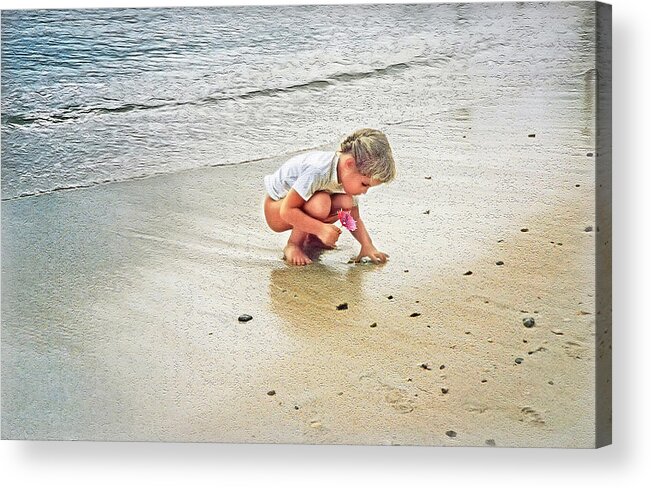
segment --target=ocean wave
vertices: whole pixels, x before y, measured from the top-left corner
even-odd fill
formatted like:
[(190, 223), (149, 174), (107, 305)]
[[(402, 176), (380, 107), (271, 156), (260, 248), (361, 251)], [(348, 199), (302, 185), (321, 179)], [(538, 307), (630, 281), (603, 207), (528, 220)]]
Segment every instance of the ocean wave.
[(261, 97), (272, 97), (287, 93), (309, 90), (319, 90), (338, 83), (347, 83), (369, 78), (380, 77), (394, 74), (408, 69), (416, 65), (427, 63), (418, 57), (410, 61), (391, 64), (378, 68), (374, 68), (362, 71), (337, 73), (305, 82), (281, 86), (243, 91), (235, 93), (204, 97), (196, 100), (149, 103), (130, 103), (114, 106), (98, 106), (92, 107), (74, 106), (64, 107), (55, 112), (43, 114), (2, 114), (2, 125), (6, 127), (24, 126), (34, 124), (54, 124), (71, 122), (89, 116), (112, 115), (138, 111), (156, 110), (186, 106), (204, 106), (225, 101), (238, 100), (249, 100)]

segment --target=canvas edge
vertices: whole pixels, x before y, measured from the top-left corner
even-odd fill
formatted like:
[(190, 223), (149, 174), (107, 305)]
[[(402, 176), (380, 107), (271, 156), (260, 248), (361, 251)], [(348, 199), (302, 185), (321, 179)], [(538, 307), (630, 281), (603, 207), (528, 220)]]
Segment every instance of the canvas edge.
[(596, 295), (595, 336), (595, 448), (612, 444), (612, 68), (612, 5), (596, 2), (595, 32), (596, 42), (595, 57), (596, 79), (595, 140), (595, 227), (595, 287)]

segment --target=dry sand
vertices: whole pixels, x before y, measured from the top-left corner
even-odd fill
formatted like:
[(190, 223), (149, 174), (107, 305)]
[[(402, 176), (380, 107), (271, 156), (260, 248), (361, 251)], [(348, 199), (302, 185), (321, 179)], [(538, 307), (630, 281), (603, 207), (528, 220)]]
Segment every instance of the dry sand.
[[(392, 132), (397, 160), (403, 162), (399, 181), (368, 194), (361, 211), (377, 246), (392, 256), (385, 266), (347, 264), (359, 247), (349, 234), (342, 237), (338, 249), (322, 254), (316, 264), (303, 268), (289, 267), (280, 259), (286, 236), (265, 229), (261, 208), (261, 178), (285, 158), (227, 167), (216, 167), (3, 203), (2, 364), (2, 438), (260, 442), (593, 447), (595, 440), (594, 364), (595, 360), (594, 237), (593, 179), (592, 161), (582, 152), (562, 163), (576, 170), (557, 174), (546, 169), (505, 172), (484, 163), (427, 165), (402, 141), (410, 127)], [(541, 144), (523, 131), (519, 145)], [(248, 323), (237, 322), (240, 314), (254, 316)], [(536, 321), (531, 329), (522, 324), (529, 316)]]

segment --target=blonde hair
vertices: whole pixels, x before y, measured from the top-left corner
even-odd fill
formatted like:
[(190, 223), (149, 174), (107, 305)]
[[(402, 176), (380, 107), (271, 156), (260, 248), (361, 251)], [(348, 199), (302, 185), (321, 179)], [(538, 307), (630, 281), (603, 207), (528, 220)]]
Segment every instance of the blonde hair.
[(385, 134), (378, 130), (365, 128), (356, 131), (347, 137), (339, 144), (339, 153), (349, 153), (354, 157), (357, 169), (361, 174), (378, 180), (386, 184), (396, 178), (396, 169), (390, 145)]

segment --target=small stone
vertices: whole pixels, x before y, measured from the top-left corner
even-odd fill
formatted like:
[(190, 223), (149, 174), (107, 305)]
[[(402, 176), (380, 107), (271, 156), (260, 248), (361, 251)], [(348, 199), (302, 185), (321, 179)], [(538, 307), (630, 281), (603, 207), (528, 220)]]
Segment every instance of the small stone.
[(415, 312), (411, 314), (410, 317), (417, 317), (421, 315), (420, 313)]
[(208, 333), (208, 335), (213, 335), (213, 332), (209, 332), (211, 333)]
[(496, 242), (500, 243), (503, 243), (504, 241), (504, 239), (501, 239)]
[(427, 211), (423, 212), (423, 214), (428, 215), (430, 214), (430, 210), (425, 210)]
[(298, 406), (294, 406), (295, 411), (296, 410), (299, 410), (299, 407)]
[(548, 381), (549, 386), (550, 385), (554, 385), (554, 382), (552, 381)]
[(564, 335), (564, 332), (558, 329), (552, 329), (551, 332), (556, 335)]
[(420, 366), (422, 369), (427, 370), (431, 370), (431, 366), (427, 363), (421, 363)]
[(494, 439), (489, 439), (485, 441), (485, 444), (488, 446), (495, 447), (496, 444)]
[(392, 300), (394, 297), (391, 295), (390, 294), (387, 298), (390, 300)]
[(347, 310), (348, 308), (348, 304), (346, 303), (342, 303), (335, 308), (338, 310)]
[(593, 227), (592, 226), (589, 226), (585, 227), (584, 231), (587, 232), (591, 232), (593, 231)]
[(267, 392), (267, 395), (272, 396), (274, 396), (276, 394), (275, 390), (271, 390)]
[(443, 394), (447, 394), (449, 390), (448, 388), (441, 388), (442, 395)]
[(482, 379), (481, 382), (482, 383), (487, 383), (487, 380), (486, 379)]
[(473, 274), (472, 271), (468, 271), (464, 273), (464, 276), (468, 276)]
[(455, 438), (457, 435), (458, 434), (454, 431), (450, 430), (446, 432), (446, 435), (451, 438)]
[(500, 260), (501, 261), (497, 261), (496, 264), (496, 265), (500, 266), (504, 265), (504, 262)]
[(430, 176), (426, 176), (425, 179), (430, 180), (433, 178)]
[(373, 328), (377, 327), (377, 323), (375, 322), (369, 326), (372, 328)]
[(523, 325), (527, 328), (531, 328), (535, 326), (535, 321), (533, 317), (530, 317), (523, 319)]
[(536, 136), (536, 134), (532, 134), (534, 133), (530, 134), (527, 136), (530, 138), (535, 138)]
[(523, 358), (519, 358), (519, 357), (515, 359), (515, 363), (517, 364), (521, 364), (524, 360)]
[(580, 184), (575, 184), (575, 187), (578, 187), (576, 188), (580, 187)]
[(408, 270), (404, 270), (405, 273), (408, 273), (410, 271)]
[(521, 232), (527, 232), (530, 230), (527, 228), (523, 228), (522, 227)]
[(595, 155), (591, 152), (589, 152), (585, 155), (588, 157), (592, 157)]
[(445, 369), (446, 366), (444, 365), (440, 365), (439, 369), (441, 370)]
[(238, 316), (238, 321), (241, 322), (247, 322), (251, 320), (252, 320), (253, 317), (249, 315), (245, 314)]

